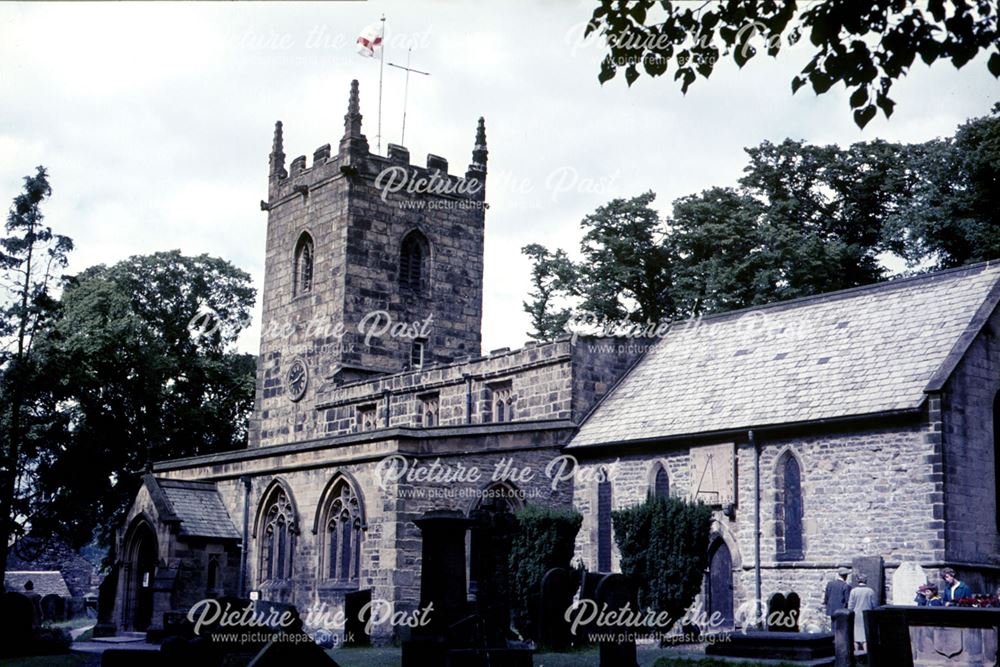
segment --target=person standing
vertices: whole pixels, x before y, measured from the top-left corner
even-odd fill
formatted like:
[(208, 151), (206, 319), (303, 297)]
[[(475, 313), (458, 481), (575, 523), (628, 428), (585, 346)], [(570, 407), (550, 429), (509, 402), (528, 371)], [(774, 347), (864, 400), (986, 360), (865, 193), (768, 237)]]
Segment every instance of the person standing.
[(851, 589), (850, 585), (846, 581), (849, 574), (850, 570), (846, 568), (839, 568), (835, 578), (828, 582), (825, 590), (823, 602), (828, 616), (832, 617), (834, 612), (839, 609), (847, 608), (849, 596)]
[(857, 578), (858, 585), (850, 591), (847, 608), (854, 612), (854, 635), (856, 647), (861, 651), (866, 651), (866, 636), (863, 611), (872, 609), (876, 606), (874, 590), (867, 585), (867, 577), (859, 574)]
[(957, 579), (955, 569), (948, 567), (941, 569), (941, 574), (945, 584), (942, 597), (946, 606), (952, 606), (955, 601), (973, 596), (972, 590), (963, 582)]

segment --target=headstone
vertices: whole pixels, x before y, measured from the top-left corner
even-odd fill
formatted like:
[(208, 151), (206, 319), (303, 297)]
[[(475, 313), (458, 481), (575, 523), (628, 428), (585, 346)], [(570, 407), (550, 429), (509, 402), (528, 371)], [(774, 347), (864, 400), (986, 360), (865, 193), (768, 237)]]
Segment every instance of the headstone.
[(893, 573), (891, 579), (892, 598), (891, 596), (891, 605), (916, 605), (915, 599), (919, 587), (927, 583), (927, 576), (925, 570), (916, 561), (903, 561)]
[(852, 560), (852, 574), (850, 583), (853, 587), (857, 585), (859, 575), (866, 575), (868, 586), (872, 588), (875, 593), (875, 602), (879, 607), (885, 603), (885, 593), (884, 562), (882, 556), (867, 556), (865, 557), (857, 557)]
[(26, 596), (16, 592), (8, 592), (0, 595), (0, 616), (3, 620), (0, 624), (0, 655), (9, 656), (21, 654), (30, 645), (33, 634), (33, 618), (34, 612), (32, 604)]
[(541, 585), (539, 624), (539, 639), (541, 644), (556, 651), (567, 650), (571, 642), (570, 625), (566, 618), (566, 611), (572, 604), (572, 598), (580, 582), (578, 574), (566, 568), (553, 568), (544, 575)]
[[(471, 537), (479, 547), (473, 554), (476, 559), (477, 587), (475, 605), (475, 610), (482, 619), (482, 627), (487, 647), (505, 647), (511, 621), (511, 615), (509, 555), (516, 523), (513, 514), (507, 511), (478, 510), (471, 513)], [(540, 592), (533, 591), (536, 600)]]
[[(582, 578), (580, 596), (580, 600), (591, 600), (596, 602), (597, 598), (597, 588), (601, 581), (606, 575), (595, 572), (585, 572)], [(581, 626), (578, 630), (578, 636), (574, 637), (575, 643), (588, 643), (590, 640), (590, 634), (595, 631), (594, 624), (590, 623)]]
[(370, 607), (363, 617), (362, 612), (371, 602), (372, 596), (372, 589), (366, 589), (345, 594), (345, 610), (344, 641), (345, 645), (365, 646), (370, 644), (370, 637), (365, 630), (370, 614)]
[(854, 667), (855, 663), (854, 652), (854, 612), (846, 609), (839, 609), (834, 612), (832, 618), (835, 652), (835, 660), (834, 667)]
[(42, 597), (40, 601), (43, 621), (61, 621), (65, 620), (66, 603), (64, 597), (54, 594), (49, 594)]
[(788, 607), (785, 594), (778, 592), (769, 597), (766, 620), (766, 631), (783, 631), (787, 630), (787, 615)]
[(786, 595), (786, 610), (788, 615), (787, 622), (787, 630), (790, 632), (798, 632), (801, 618), (801, 600), (799, 595), (793, 591)]
[[(635, 636), (636, 629), (624, 624), (612, 627), (603, 627), (599, 629), (610, 635), (622, 635), (622, 637), (600, 642), (599, 649), (599, 667), (638, 667)], [(599, 608), (620, 609), (627, 606), (634, 610), (638, 610), (636, 586), (623, 574), (610, 574), (605, 576), (597, 586), (596, 601)]]

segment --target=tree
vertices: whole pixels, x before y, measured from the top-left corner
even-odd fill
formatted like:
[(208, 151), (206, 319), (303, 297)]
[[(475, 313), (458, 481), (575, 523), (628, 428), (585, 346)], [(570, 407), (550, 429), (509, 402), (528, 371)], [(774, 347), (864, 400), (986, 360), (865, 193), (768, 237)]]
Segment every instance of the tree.
[(1000, 102), (993, 107), (991, 115), (970, 120), (959, 128), (953, 137), (907, 146), (901, 162), (907, 169), (908, 176), (898, 210), (891, 216), (885, 232), (887, 237), (898, 239), (899, 251), (913, 265), (926, 261), (936, 268), (947, 268), (1000, 257)]
[(558, 249), (553, 252), (538, 244), (531, 244), (523, 247), (521, 253), (532, 259), (532, 289), (529, 295), (530, 301), (522, 302), (523, 309), (530, 315), (533, 330), (529, 335), (537, 339), (552, 339), (564, 331), (571, 315), (569, 308), (555, 306), (555, 300), (561, 295), (571, 293), (574, 289), (576, 269), (564, 250)]
[(677, 257), (677, 270), (674, 282), (675, 292), (680, 312), (687, 316), (736, 309), (753, 305), (758, 299), (759, 286), (757, 281), (763, 267), (764, 240), (757, 232), (757, 223), (761, 212), (756, 200), (732, 188), (711, 188), (699, 194), (680, 198), (673, 203), (673, 215), (670, 223), (672, 240)]
[(41, 345), (46, 360), (47, 382), (68, 424), (61, 447), (47, 451), (38, 461), (38, 477), (47, 501), (34, 520), (35, 526), (58, 530), (77, 547), (87, 542), (97, 528), (105, 544), (132, 499), (141, 474), (151, 460), (210, 453), (244, 447), (255, 388), (255, 362), (253, 356), (234, 352), (229, 348), (249, 319), (255, 293), (249, 275), (221, 259), (203, 255), (193, 258), (174, 251), (133, 257), (111, 266), (94, 266), (73, 279), (63, 294), (61, 317)]
[(663, 241), (664, 229), (658, 214), (651, 206), (656, 194), (648, 192), (629, 199), (615, 199), (586, 216), (580, 223), (584, 233), (580, 247), (582, 260), (574, 263), (562, 249), (551, 252), (537, 244), (525, 246), (521, 251), (533, 259), (531, 301), (523, 302), (524, 310), (531, 315), (535, 339), (550, 339), (566, 328), (571, 315), (569, 309), (558, 305), (569, 300), (578, 301), (577, 311), (601, 327), (656, 322), (674, 315), (675, 311), (671, 289), (671, 250)]
[(14, 199), (5, 226), (7, 236), (0, 240), (0, 279), (3, 283), (4, 300), (0, 308), (0, 337), (4, 343), (0, 351), (0, 394), (3, 400), (0, 429), (0, 571), (5, 571), (10, 542), (22, 533), (29, 513), (29, 498), (36, 491), (30, 478), (36, 449), (49, 435), (50, 422), (44, 399), (33, 391), (38, 364), (34, 342), (52, 322), (57, 307), (50, 291), (56, 283), (73, 247), (71, 239), (55, 233), (43, 223), (41, 204), (52, 192), (45, 167), (38, 166), (34, 175), (25, 177), (23, 192)]
[(740, 69), (762, 49), (775, 58), (782, 49), (807, 37), (814, 48), (814, 55), (791, 83), (793, 94), (808, 82), (817, 94), (823, 94), (839, 82), (851, 93), (849, 101), (856, 124), (863, 128), (880, 110), (889, 118), (896, 103), (888, 96), (894, 82), (906, 75), (918, 55), (928, 66), (939, 59), (947, 59), (959, 69), (982, 51), (991, 52), (986, 66), (994, 76), (1000, 76), (1000, 35), (997, 6), (993, 0), (928, 0), (869, 0), (865, 3), (822, 0), (800, 7), (796, 0), (724, 0), (700, 3), (665, 0), (599, 0), (584, 34), (602, 36), (608, 50), (598, 77), (603, 84), (622, 70), (629, 86), (644, 73), (651, 78), (666, 75), (672, 63), (683, 93), (700, 77), (708, 79), (720, 58), (731, 56)]
[(532, 637), (538, 626), (538, 613), (542, 579), (549, 570), (555, 568), (569, 568), (574, 551), (575, 540), (582, 523), (582, 516), (572, 508), (566, 509), (539, 507), (528, 505), (515, 514), (516, 526), (511, 545), (509, 560), (511, 581), (512, 609), (520, 630)]
[[(672, 621), (682, 618), (700, 590), (706, 568), (712, 512), (710, 507), (700, 502), (692, 503), (673, 497), (658, 497), (650, 494), (643, 504), (612, 512), (615, 539), (620, 551), (622, 572), (639, 585), (639, 607), (652, 609), (659, 613), (666, 612)], [(657, 628), (665, 633), (671, 628)]]

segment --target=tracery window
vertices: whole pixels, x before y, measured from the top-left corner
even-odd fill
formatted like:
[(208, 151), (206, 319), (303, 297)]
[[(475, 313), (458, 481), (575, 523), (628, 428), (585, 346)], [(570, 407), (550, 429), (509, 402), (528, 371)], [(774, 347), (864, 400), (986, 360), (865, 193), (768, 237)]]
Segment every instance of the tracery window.
[(294, 510), (290, 501), (284, 490), (278, 489), (270, 495), (263, 519), (260, 535), (261, 545), (259, 571), (260, 582), (291, 579), (292, 571), (292, 557), (294, 549), (294, 537), (295, 525)]
[(321, 576), (326, 580), (353, 585), (359, 581), (362, 532), (362, 518), (361, 503), (353, 488), (346, 479), (342, 479), (333, 486), (323, 511), (323, 520), (321, 540)]

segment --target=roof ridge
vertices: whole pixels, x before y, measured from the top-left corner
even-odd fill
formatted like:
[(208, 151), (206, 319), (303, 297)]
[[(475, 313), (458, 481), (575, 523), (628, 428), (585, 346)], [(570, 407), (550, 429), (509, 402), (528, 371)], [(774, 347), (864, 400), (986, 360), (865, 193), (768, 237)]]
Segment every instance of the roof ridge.
[(792, 308), (815, 302), (833, 301), (872, 291), (893, 290), (917, 282), (933, 282), (955, 274), (965, 273), (971, 275), (980, 273), (992, 267), (1000, 266), (1000, 258), (963, 266), (907, 276), (893, 277), (883, 281), (827, 292), (804, 296), (704, 315), (674, 322), (673, 326), (683, 328), (687, 323), (719, 320), (760, 310)]

